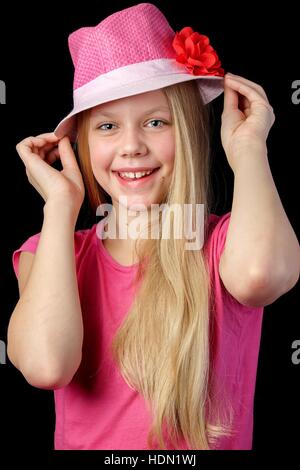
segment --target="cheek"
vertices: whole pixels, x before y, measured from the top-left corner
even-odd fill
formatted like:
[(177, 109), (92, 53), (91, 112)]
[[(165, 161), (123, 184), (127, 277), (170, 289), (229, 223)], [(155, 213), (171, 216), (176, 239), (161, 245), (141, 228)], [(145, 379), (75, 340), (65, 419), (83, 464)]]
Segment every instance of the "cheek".
[(173, 168), (175, 156), (175, 143), (173, 137), (172, 138), (168, 138), (161, 142), (161, 145), (159, 151), (159, 155), (161, 155), (161, 159), (160, 157), (162, 163), (167, 166), (171, 169)]
[(90, 144), (90, 156), (92, 169), (94, 174), (96, 178), (99, 177), (103, 178), (103, 172), (105, 172), (110, 166), (111, 162), (109, 150), (108, 151), (107, 146), (99, 145), (99, 143), (97, 144), (94, 143)]

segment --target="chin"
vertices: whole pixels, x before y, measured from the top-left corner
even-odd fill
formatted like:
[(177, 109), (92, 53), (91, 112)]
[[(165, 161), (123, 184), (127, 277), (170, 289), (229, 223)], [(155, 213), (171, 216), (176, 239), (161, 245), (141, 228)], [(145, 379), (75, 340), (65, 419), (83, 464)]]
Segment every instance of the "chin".
[(146, 204), (142, 202), (131, 202), (133, 203), (128, 203), (127, 206), (121, 206), (124, 208), (130, 211), (141, 212), (139, 213), (147, 212), (150, 208), (151, 210), (151, 204), (153, 204), (154, 203)]

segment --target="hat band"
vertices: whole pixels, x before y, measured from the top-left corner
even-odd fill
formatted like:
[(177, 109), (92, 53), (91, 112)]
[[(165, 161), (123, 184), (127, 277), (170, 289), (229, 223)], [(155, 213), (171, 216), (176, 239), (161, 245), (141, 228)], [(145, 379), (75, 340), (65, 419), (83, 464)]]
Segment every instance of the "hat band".
[[(182, 67), (173, 59), (164, 58), (132, 64), (118, 68), (97, 77), (74, 91), (74, 107), (77, 112), (97, 105), (97, 100), (101, 103), (124, 97), (124, 90), (127, 97), (142, 92), (146, 89), (148, 91), (184, 81), (201, 78), (201, 76), (197, 76), (186, 72), (184, 67)], [(202, 77), (217, 80), (223, 79), (223, 77), (217, 76), (202, 76)]]
[(198, 88), (205, 104), (206, 104), (224, 92), (224, 77), (207, 75), (199, 76), (187, 72), (184, 66), (179, 65), (175, 59), (163, 58), (131, 64), (100, 75), (84, 85), (74, 90), (73, 94), (74, 104), (72, 111), (59, 123), (54, 132), (59, 136), (68, 133), (74, 141), (77, 137), (77, 132), (74, 126), (74, 120), (75, 116), (82, 111), (86, 110), (106, 102), (158, 89), (181, 82), (197, 79)]

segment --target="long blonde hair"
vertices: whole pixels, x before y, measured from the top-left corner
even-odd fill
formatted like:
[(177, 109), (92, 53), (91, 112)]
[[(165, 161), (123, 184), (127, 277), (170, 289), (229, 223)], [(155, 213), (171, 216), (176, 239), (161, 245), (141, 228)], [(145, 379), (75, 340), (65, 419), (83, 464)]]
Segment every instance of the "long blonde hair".
[[(176, 449), (180, 445), (178, 439), (184, 438), (191, 449), (210, 449), (217, 438), (231, 435), (232, 407), (226, 400), (226, 392), (214, 400), (212, 389), (213, 378), (212, 361), (210, 350), (213, 330), (212, 291), (208, 263), (202, 250), (185, 250), (186, 239), (171, 238), (145, 239), (136, 244), (136, 253), (140, 262), (135, 280), (137, 291), (131, 308), (114, 336), (111, 346), (112, 355), (124, 379), (129, 386), (141, 393), (152, 416), (152, 422), (147, 441), (149, 448), (155, 448), (154, 438), (157, 437), (159, 449), (165, 449), (164, 429), (166, 425), (168, 437)], [(193, 208), (198, 204), (204, 204), (204, 241), (207, 236), (211, 201), (210, 186), (210, 106), (204, 104), (194, 80), (162, 88), (170, 107), (175, 129), (175, 149), (174, 169), (168, 193), (165, 198), (166, 206), (191, 204)], [(92, 172), (87, 139), (89, 110), (78, 115), (78, 151), (82, 173), (87, 188), (89, 200), (94, 211), (100, 203), (111, 202), (110, 196), (99, 186)], [(171, 218), (171, 233), (177, 233), (179, 220)]]

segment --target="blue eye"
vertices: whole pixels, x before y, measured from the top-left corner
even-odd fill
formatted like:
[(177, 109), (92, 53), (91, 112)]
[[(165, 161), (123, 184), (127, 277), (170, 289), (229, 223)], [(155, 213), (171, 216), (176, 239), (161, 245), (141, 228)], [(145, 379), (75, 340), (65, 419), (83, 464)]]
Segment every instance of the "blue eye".
[[(156, 119), (149, 121), (149, 123), (152, 122), (160, 122), (164, 124), (165, 124), (165, 122), (161, 120), (157, 119)], [(155, 127), (159, 127), (158, 126), (155, 126)], [(163, 126), (159, 126), (160, 127), (161, 127)]]
[[(106, 123), (102, 124), (100, 127), (99, 125), (99, 129), (103, 130), (105, 129), (101, 129), (102, 126), (106, 126), (113, 125), (112, 123)], [(107, 129), (110, 130), (112, 129)]]
[[(105, 123), (101, 125), (97, 128), (99, 129), (104, 130), (112, 130), (110, 129), (101, 129), (104, 126), (114, 126), (114, 124), (110, 123)], [(166, 124), (163, 120), (155, 119), (150, 121), (149, 122), (149, 123), (154, 122), (160, 122), (164, 124)], [(162, 126), (153, 126), (156, 127), (164, 127)]]

